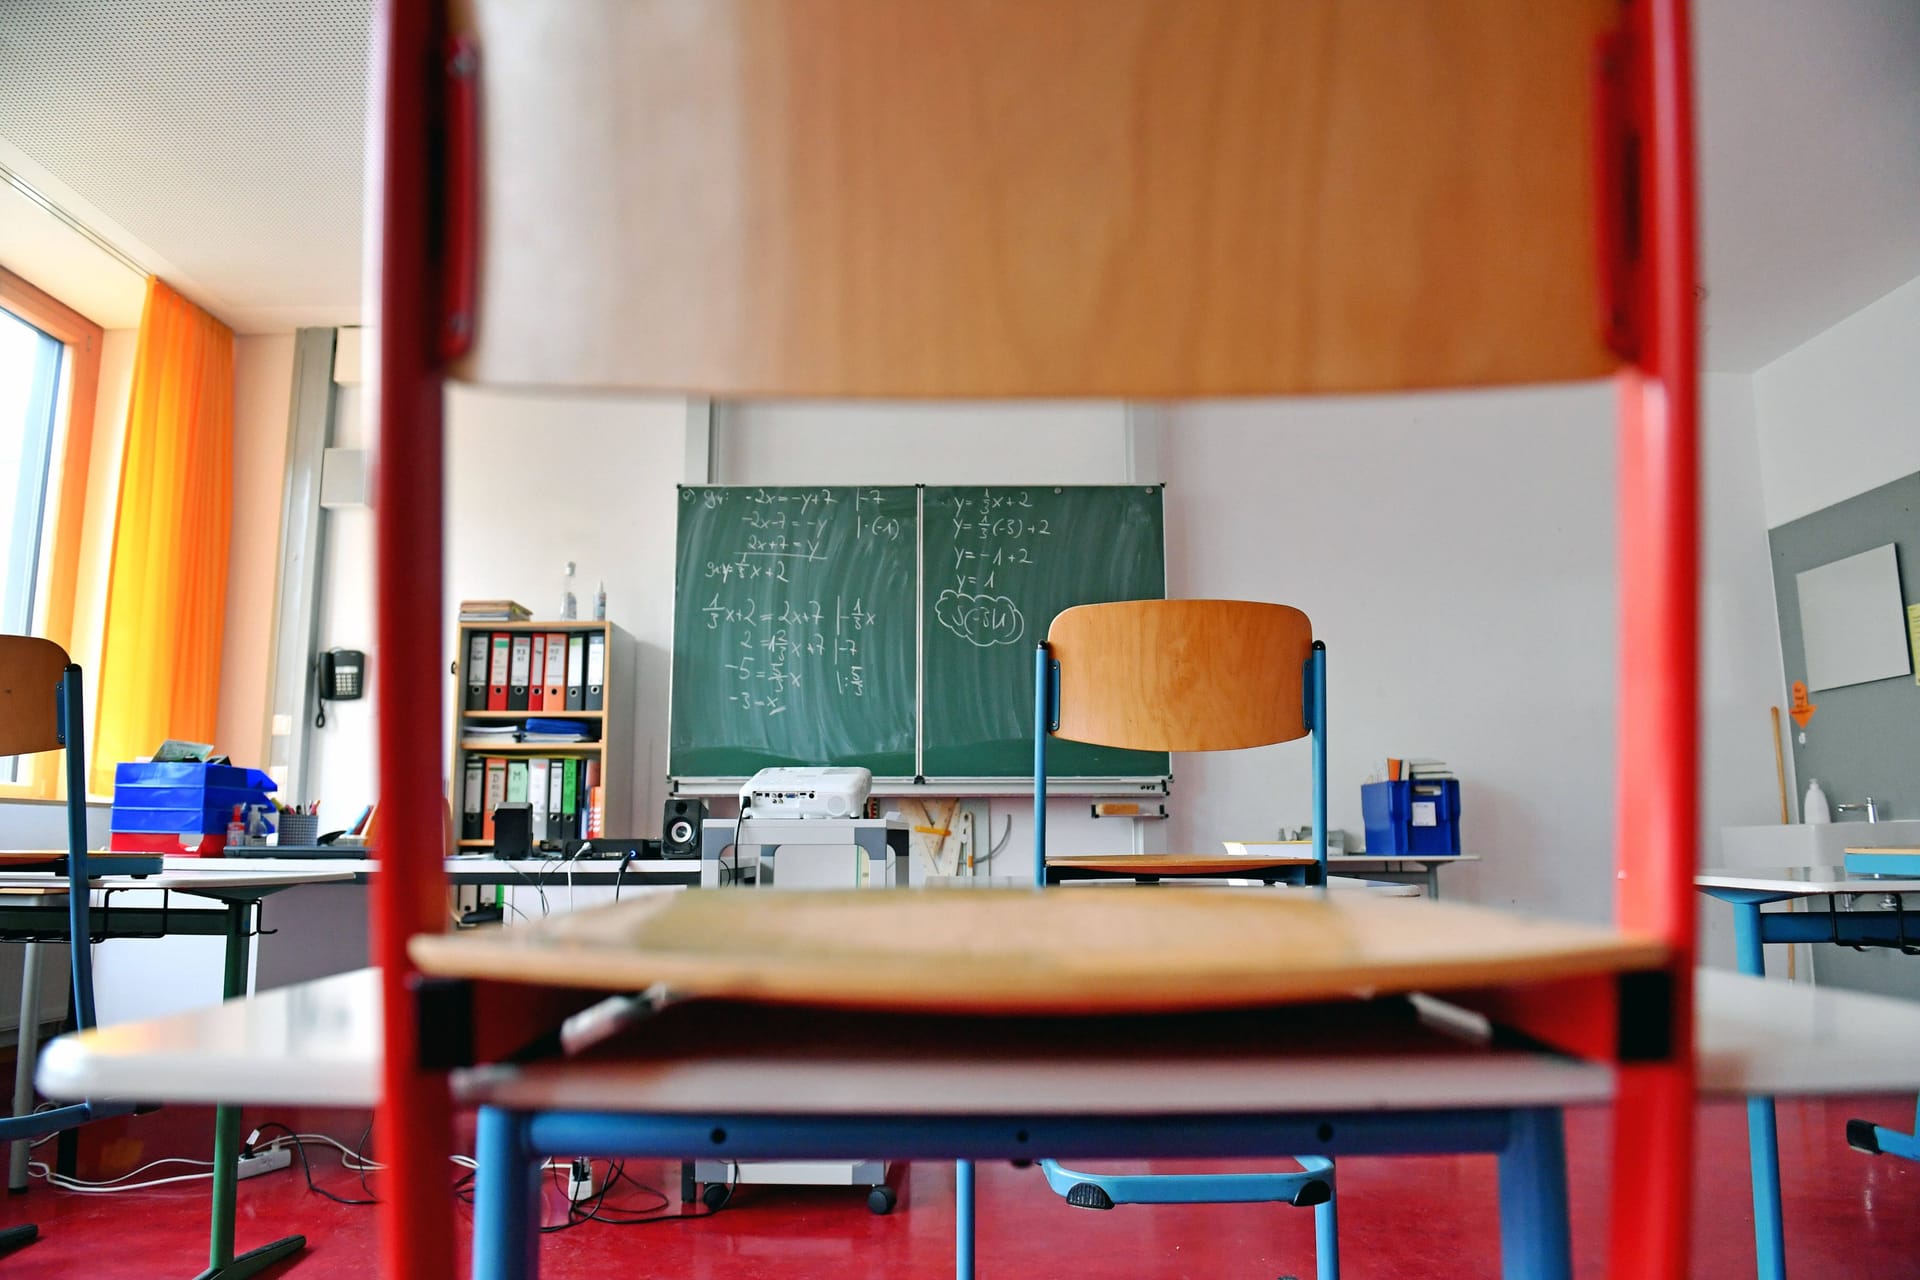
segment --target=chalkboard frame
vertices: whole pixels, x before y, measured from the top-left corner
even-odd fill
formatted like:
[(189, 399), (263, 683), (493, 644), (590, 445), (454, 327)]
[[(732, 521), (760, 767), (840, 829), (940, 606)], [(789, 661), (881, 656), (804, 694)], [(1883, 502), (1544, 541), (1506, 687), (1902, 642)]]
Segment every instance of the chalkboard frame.
[[(913, 723), (915, 773), (875, 774), (874, 791), (894, 795), (1031, 795), (1031, 773), (927, 775), (922, 771), (926, 745), (925, 701), (927, 645), (924, 633), (927, 584), (926, 563), (926, 483), (844, 486), (913, 494), (915, 503), (914, 600), (915, 613)], [(1156, 752), (1166, 763), (1163, 768), (1128, 774), (1049, 774), (1048, 794), (1062, 796), (1166, 795), (1171, 784), (1171, 758)], [(685, 773), (675, 768), (672, 710), (677, 698), (680, 662), (669, 645), (668, 784), (674, 794), (732, 796), (749, 775)], [(1015, 483), (960, 487), (990, 489), (1047, 489), (1057, 494), (1069, 490), (1140, 490), (1154, 495), (1161, 542), (1160, 577), (1155, 598), (1166, 598), (1164, 482), (1092, 483), (1069, 485)], [(677, 489), (750, 491), (770, 486), (744, 483), (740, 485), (680, 485)], [(673, 631), (678, 634), (683, 590), (676, 571)], [(679, 559), (681, 533), (676, 520), (676, 566)], [(1021, 645), (1021, 654), (1030, 656), (1031, 645)]]

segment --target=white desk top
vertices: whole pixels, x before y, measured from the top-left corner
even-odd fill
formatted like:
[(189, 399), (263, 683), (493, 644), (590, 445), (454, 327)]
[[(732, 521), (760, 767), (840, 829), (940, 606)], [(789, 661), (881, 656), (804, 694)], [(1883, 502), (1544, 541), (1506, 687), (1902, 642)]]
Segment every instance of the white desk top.
[[(529, 879), (565, 883), (570, 864), (575, 878), (585, 884), (585, 876), (601, 877), (611, 884), (620, 867), (619, 859), (582, 859), (571, 862), (558, 856), (519, 860), (499, 860), (486, 855), (465, 855), (443, 859), (448, 876), (484, 877), (487, 883), (511, 884)], [(250, 871), (326, 872), (328, 880), (361, 878), (378, 872), (378, 862), (369, 858), (344, 859), (324, 858), (226, 858), (210, 859), (169, 857), (164, 860), (164, 871), (188, 870), (197, 866)], [(697, 874), (702, 864), (696, 859), (634, 861), (627, 866), (626, 879), (631, 882), (645, 873)], [(726, 868), (757, 865), (757, 854), (750, 850), (737, 860), (731, 853), (723, 860)]]
[(1372, 854), (1364, 852), (1329, 854), (1329, 863), (1368, 864), (1410, 863), (1422, 865), (1444, 865), (1482, 860), (1480, 855), (1468, 854), (1446, 855), (1420, 854)]
[(1815, 896), (1838, 893), (1885, 893), (1920, 892), (1920, 878), (1908, 876), (1873, 876), (1849, 871), (1842, 865), (1818, 865), (1812, 866), (1745, 869), (1705, 869), (1696, 874), (1695, 887), (1754, 890), (1801, 896)]
[[(217, 860), (193, 860), (202, 863), (216, 863), (204, 868), (181, 869), (168, 865), (161, 872), (144, 876), (110, 875), (89, 878), (88, 887), (92, 890), (170, 890), (189, 893), (198, 890), (280, 887), (351, 880), (354, 873), (323, 864), (262, 868), (255, 864), (240, 868), (217, 866)], [(64, 894), (67, 888), (65, 873), (43, 872), (31, 873), (0, 873), (0, 894), (9, 890)]]
[[(1058, 1112), (1096, 1090), (1103, 1106), (1162, 1113), (1184, 1096), (1203, 1109), (1262, 1106), (1295, 1090), (1320, 1106), (1387, 1108), (1596, 1102), (1612, 1096), (1612, 1071), (1548, 1054), (1447, 1042), (1429, 1031), (1384, 1052), (1330, 1052), (1305, 1042), (1293, 1052), (1102, 1056), (1079, 1062), (1053, 1052), (1042, 1058), (992, 1051), (916, 1058), (909, 1047), (836, 1057), (818, 1050), (740, 1054), (653, 1064), (637, 1081), (632, 1070), (576, 1063), (581, 1100), (615, 1088), (624, 1100), (675, 1111), (816, 1108), (823, 1111), (975, 1108)], [(146, 1100), (367, 1106), (377, 1099), (379, 1000), (374, 971), (360, 970), (212, 1007), (60, 1037), (47, 1046), (37, 1070), (40, 1091), (53, 1098), (134, 1096)], [(1920, 1088), (1920, 1003), (1702, 969), (1697, 988), (1700, 1089), (1708, 1094), (1819, 1094)], [(469, 1077), (465, 1088), (509, 1101), (517, 1089), (557, 1088), (553, 1074), (492, 1070)], [(1164, 1081), (1177, 1070), (1183, 1088), (1169, 1092)]]

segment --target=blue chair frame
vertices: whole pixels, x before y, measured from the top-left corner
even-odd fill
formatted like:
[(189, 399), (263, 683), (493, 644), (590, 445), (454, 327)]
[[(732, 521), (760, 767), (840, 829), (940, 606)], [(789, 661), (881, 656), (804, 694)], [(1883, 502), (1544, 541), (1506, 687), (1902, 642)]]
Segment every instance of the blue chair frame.
[[(96, 1022), (89, 925), (90, 904), (85, 799), (87, 793), (81, 668), (68, 660), (54, 689), (57, 744), (39, 750), (63, 749), (65, 756), (69, 963), (73, 1021), (77, 1030), (90, 1030)], [(26, 1115), (0, 1118), (0, 1143), (37, 1139), (83, 1125), (93, 1120), (132, 1112), (132, 1104), (84, 1101)], [(0, 1235), (0, 1255), (35, 1239), (30, 1228), (16, 1228)]]
[[(1314, 1209), (1318, 1280), (1339, 1280), (1337, 1189), (1333, 1159), (1320, 1155), (1295, 1156), (1299, 1171), (1243, 1174), (1099, 1174), (1070, 1169), (1046, 1157), (1037, 1161), (1050, 1188), (1076, 1207), (1106, 1210), (1122, 1204), (1278, 1203)], [(1326, 652), (1324, 642), (1315, 639), (1301, 674), (1303, 717), (1312, 750), (1313, 870), (1307, 881), (1325, 892), (1327, 873)], [(1035, 666), (1034, 799), (1034, 878), (1036, 887), (1046, 888), (1048, 741), (1060, 724), (1061, 672), (1048, 640), (1037, 644)], [(971, 1169), (957, 1171), (958, 1183), (969, 1191), (955, 1210), (968, 1218), (961, 1235), (971, 1238)]]

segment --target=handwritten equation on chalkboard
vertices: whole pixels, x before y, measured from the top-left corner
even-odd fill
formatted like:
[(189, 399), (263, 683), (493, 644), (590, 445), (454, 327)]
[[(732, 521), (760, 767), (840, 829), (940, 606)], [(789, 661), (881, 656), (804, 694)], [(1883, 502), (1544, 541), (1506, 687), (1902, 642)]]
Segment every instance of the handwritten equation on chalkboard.
[(1033, 491), (982, 489), (975, 493), (955, 496), (950, 513), (954, 541), (948, 564), (927, 567), (934, 582), (941, 583), (932, 608), (938, 624), (977, 648), (1016, 644), (1027, 637), (1028, 621), (1014, 597), (1030, 571), (1045, 565), (1054, 532), (1052, 519), (1036, 513)]
[(854, 590), (809, 591), (829, 580), (822, 568), (835, 560), (857, 560), (865, 547), (899, 543), (910, 530), (877, 489), (743, 490), (683, 490), (682, 497), (718, 520), (719, 542), (732, 544), (723, 554), (704, 559), (701, 572), (706, 602), (697, 610), (719, 653), (721, 702), (732, 708), (771, 720), (816, 699), (861, 699), (870, 690), (867, 651), (879, 642), (884, 625), (912, 628), (912, 618), (885, 618), (880, 605), (858, 589), (858, 575), (833, 574), (832, 579)]

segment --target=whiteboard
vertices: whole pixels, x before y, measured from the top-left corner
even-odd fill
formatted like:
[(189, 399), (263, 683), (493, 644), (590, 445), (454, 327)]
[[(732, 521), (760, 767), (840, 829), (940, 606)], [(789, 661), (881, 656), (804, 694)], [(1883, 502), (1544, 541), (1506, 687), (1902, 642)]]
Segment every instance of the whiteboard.
[(1896, 547), (1892, 543), (1796, 574), (1809, 690), (1818, 690), (1906, 676), (1912, 672), (1899, 579)]

